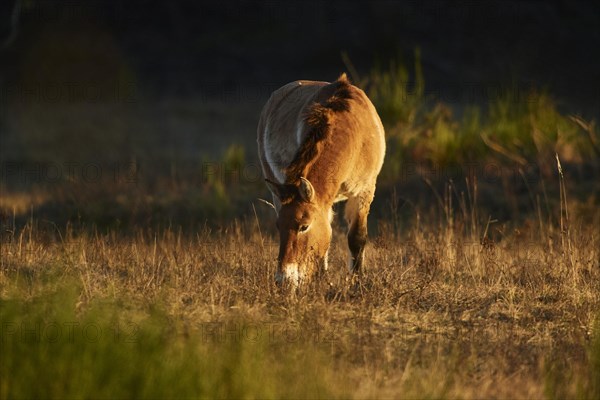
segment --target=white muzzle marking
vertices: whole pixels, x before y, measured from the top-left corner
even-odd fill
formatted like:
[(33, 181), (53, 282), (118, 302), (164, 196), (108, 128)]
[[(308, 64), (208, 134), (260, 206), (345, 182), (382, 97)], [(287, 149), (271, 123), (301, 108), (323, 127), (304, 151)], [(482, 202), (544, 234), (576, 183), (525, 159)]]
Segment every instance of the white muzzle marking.
[(282, 265), (281, 272), (277, 272), (275, 277), (277, 284), (290, 283), (293, 287), (297, 287), (302, 279), (304, 275), (300, 273), (298, 263), (288, 263), (290, 264)]

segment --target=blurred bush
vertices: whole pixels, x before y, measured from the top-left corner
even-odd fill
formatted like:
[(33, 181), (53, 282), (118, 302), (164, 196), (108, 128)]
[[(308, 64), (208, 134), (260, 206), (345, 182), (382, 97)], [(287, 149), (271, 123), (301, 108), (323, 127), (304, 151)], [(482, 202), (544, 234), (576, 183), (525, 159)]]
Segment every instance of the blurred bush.
[(489, 93), (489, 106), (486, 110), (479, 104), (467, 104), (458, 117), (452, 108), (439, 99), (427, 96), (420, 58), (420, 51), (416, 49), (412, 71), (401, 62), (393, 60), (387, 68), (376, 67), (365, 77), (359, 80), (359, 85), (363, 87), (375, 105), (386, 128), (388, 148), (383, 174), (389, 179), (399, 176), (403, 163), (418, 163), (443, 167), (492, 160), (504, 163), (515, 163), (521, 166), (531, 163), (541, 163), (553, 160), (556, 152), (565, 163), (594, 162), (595, 155), (587, 137), (579, 126), (559, 111), (554, 99), (546, 93), (533, 90), (523, 93), (513, 88), (508, 88), (497, 93)]

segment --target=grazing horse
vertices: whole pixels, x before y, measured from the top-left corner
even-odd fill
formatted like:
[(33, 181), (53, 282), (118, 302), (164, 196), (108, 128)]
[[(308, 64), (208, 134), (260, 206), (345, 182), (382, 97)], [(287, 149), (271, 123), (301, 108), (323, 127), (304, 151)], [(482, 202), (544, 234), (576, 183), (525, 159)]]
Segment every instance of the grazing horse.
[(346, 199), (345, 216), (348, 223), (349, 267), (354, 274), (361, 270), (367, 238), (367, 218), (374, 195), (376, 180), (383, 163), (385, 151), (384, 129), (374, 106), (363, 91), (350, 83), (344, 73), (335, 82), (301, 81), (292, 82), (274, 91), (262, 110), (257, 131), (258, 152), (265, 179), (274, 199), (280, 242), (276, 280), (279, 284), (287, 282), (294, 286), (311, 276), (319, 268), (327, 270), (327, 256), (332, 234), (331, 222), (333, 216), (332, 205)]

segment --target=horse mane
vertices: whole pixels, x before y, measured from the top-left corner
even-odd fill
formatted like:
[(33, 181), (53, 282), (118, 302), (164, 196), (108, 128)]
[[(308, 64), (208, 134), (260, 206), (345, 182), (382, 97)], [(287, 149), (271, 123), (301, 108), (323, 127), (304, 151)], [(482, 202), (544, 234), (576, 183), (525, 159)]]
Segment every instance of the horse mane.
[(287, 178), (287, 183), (294, 183), (298, 181), (300, 177), (305, 176), (307, 170), (316, 160), (322, 149), (322, 145), (324, 141), (330, 134), (330, 124), (333, 114), (350, 110), (350, 104), (349, 100), (353, 98), (353, 94), (351, 88), (351, 84), (344, 72), (336, 81), (326, 86), (317, 94), (317, 98), (308, 108), (304, 116), (304, 121), (309, 130), (305, 139), (298, 149), (292, 161), (285, 170)]

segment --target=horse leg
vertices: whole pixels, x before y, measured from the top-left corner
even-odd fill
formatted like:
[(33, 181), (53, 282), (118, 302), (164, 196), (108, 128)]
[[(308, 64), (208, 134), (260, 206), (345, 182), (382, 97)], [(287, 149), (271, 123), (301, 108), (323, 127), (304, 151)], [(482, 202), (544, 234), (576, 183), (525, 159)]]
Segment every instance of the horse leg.
[(350, 197), (347, 202), (345, 211), (345, 215), (348, 226), (348, 244), (350, 252), (349, 268), (351, 273), (358, 274), (363, 267), (364, 255), (364, 251), (367, 240), (367, 219), (373, 197), (373, 191), (366, 193), (362, 193), (355, 197)]

